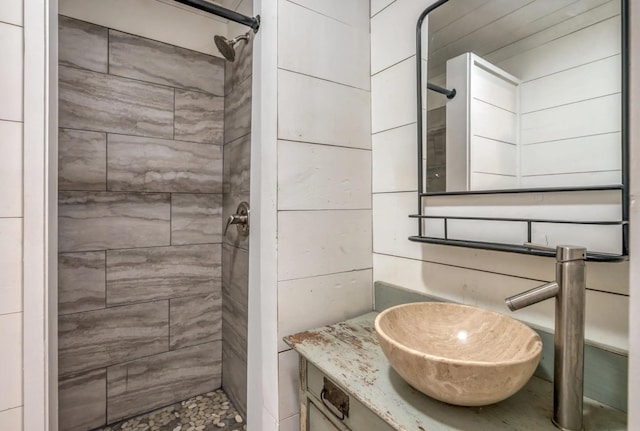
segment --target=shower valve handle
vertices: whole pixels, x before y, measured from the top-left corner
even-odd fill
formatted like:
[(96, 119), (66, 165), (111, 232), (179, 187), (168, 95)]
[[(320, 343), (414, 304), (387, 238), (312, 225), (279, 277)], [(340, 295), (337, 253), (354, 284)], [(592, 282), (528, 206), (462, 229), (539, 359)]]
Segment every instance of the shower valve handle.
[(238, 233), (244, 236), (248, 235), (249, 231), (249, 205), (245, 202), (241, 202), (238, 207), (235, 214), (230, 215), (227, 220), (224, 231), (223, 236), (226, 236), (228, 229), (230, 225), (237, 225)]

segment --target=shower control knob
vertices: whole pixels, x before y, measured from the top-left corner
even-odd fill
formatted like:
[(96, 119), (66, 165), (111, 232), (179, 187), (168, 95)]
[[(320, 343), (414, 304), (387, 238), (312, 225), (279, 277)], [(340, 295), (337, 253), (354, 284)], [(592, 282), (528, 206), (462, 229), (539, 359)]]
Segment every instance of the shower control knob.
[(237, 225), (238, 234), (242, 236), (247, 236), (249, 233), (249, 204), (246, 202), (241, 202), (238, 206), (235, 214), (230, 215), (226, 223), (224, 231), (223, 236), (226, 236), (228, 229), (230, 225)]

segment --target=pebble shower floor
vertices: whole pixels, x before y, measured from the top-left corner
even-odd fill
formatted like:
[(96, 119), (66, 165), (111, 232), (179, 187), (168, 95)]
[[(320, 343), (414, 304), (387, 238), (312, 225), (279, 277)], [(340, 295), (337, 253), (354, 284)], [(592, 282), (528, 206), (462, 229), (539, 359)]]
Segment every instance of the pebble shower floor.
[(243, 419), (221, 388), (218, 390), (194, 397), (184, 401), (136, 417), (130, 418), (113, 425), (101, 428), (95, 431), (223, 431), (242, 431), (247, 429)]

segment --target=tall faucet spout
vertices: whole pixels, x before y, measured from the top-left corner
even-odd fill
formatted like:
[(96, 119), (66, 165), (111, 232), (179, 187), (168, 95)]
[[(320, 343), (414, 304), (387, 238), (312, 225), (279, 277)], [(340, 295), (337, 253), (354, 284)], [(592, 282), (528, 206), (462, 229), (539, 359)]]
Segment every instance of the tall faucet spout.
[(511, 311), (515, 311), (537, 303), (557, 296), (560, 291), (559, 284), (555, 281), (553, 281), (505, 299), (506, 304)]

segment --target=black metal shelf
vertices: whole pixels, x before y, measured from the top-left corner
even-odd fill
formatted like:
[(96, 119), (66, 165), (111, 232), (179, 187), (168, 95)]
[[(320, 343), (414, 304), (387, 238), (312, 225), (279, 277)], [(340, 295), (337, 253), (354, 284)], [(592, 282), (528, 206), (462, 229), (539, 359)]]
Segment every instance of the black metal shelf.
[[(537, 250), (528, 248), (522, 245), (518, 245), (495, 243), (462, 240), (437, 238), (433, 237), (412, 236), (408, 238), (411, 241), (425, 243), (481, 249), (496, 251), (510, 252), (547, 257), (555, 257), (555, 252), (551, 251)], [(587, 252), (587, 261), (600, 262), (620, 262), (628, 260), (628, 256), (614, 254), (594, 252)]]
[(454, 191), (444, 192), (425, 192), (419, 194), (423, 197), (440, 196), (450, 196), (473, 195), (484, 195), (507, 194), (520, 194), (529, 193), (552, 192), (565, 192), (588, 191), (624, 190), (624, 185), (605, 185), (601, 186), (570, 187), (554, 188), (531, 188), (513, 189), (491, 190)]
[(418, 214), (411, 214), (408, 218), (429, 219), (454, 220), (468, 220), (491, 221), (519, 222), (534, 223), (544, 223), (567, 224), (590, 225), (624, 225), (629, 223), (627, 221), (619, 220), (586, 221), (572, 220), (539, 219), (523, 218), (513, 218), (491, 217), (459, 216), (428, 215)]

